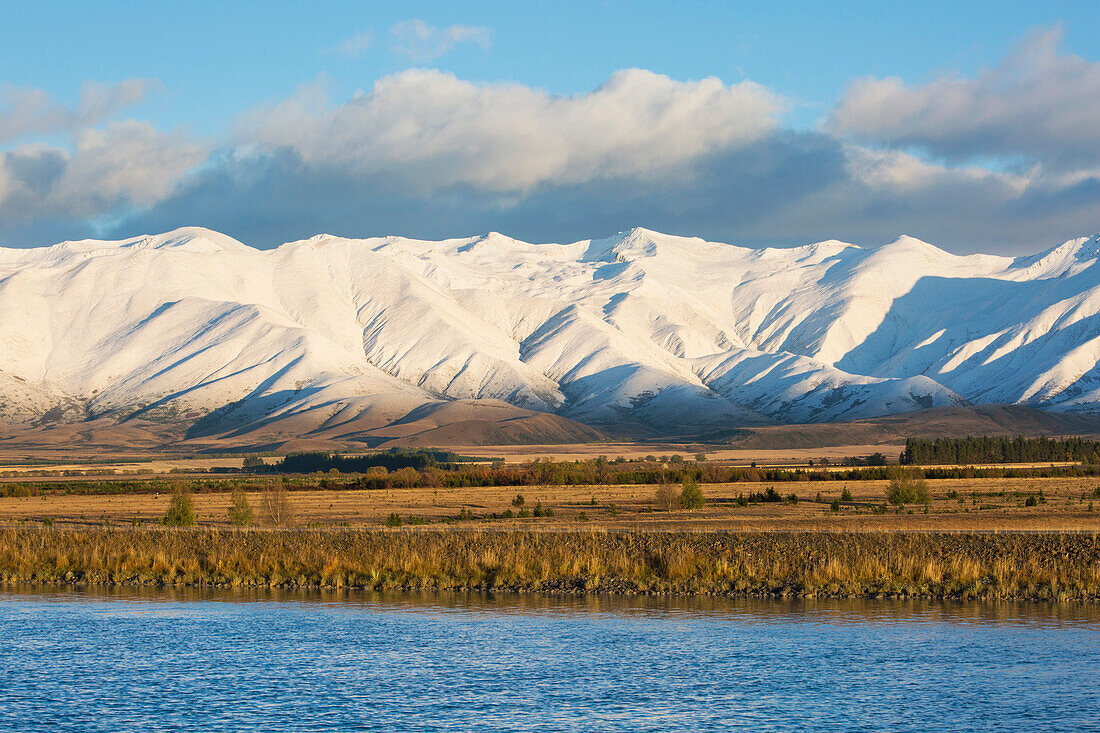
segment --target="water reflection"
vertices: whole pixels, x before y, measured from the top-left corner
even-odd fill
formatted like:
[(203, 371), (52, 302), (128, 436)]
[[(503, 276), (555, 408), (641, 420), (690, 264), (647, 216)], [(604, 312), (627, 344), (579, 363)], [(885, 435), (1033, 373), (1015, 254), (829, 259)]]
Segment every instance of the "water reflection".
[(0, 602), (22, 599), (44, 602), (113, 601), (140, 604), (199, 602), (222, 603), (271, 603), (328, 606), (348, 611), (406, 610), (421, 613), (554, 614), (641, 614), (688, 615), (695, 619), (735, 617), (742, 622), (774, 623), (779, 618), (796, 624), (800, 620), (816, 623), (889, 623), (1016, 624), (1031, 627), (1050, 624), (1100, 624), (1100, 604), (1021, 601), (964, 601), (929, 599), (822, 599), (644, 595), (640, 596), (539, 594), (433, 591), (377, 592), (351, 589), (211, 588), (162, 586), (91, 586), (75, 588), (12, 585), (0, 586)]

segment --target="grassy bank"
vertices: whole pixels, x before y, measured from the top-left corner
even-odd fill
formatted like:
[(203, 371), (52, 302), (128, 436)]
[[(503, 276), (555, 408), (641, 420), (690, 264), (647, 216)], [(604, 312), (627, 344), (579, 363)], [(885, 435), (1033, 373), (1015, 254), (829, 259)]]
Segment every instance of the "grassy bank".
[(1077, 600), (1100, 600), (1100, 538), (1093, 534), (743, 533), (463, 531), (148, 529), (70, 529), (29, 527), (0, 529), (0, 579), (9, 583), (158, 584), (395, 589), (491, 589), (534, 592), (668, 593), (683, 594), (930, 597)]

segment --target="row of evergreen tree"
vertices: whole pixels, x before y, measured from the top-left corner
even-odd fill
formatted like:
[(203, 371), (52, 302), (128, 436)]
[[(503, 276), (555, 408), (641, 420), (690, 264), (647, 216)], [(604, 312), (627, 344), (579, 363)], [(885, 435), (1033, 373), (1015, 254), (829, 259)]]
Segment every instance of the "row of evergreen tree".
[(941, 438), (931, 439), (909, 438), (900, 459), (901, 464), (920, 465), (968, 465), (988, 463), (1039, 463), (1072, 461), (1095, 465), (1100, 464), (1100, 441), (1076, 437), (1059, 438), (1053, 439), (1045, 437), (1034, 438), (998, 436), (969, 437), (963, 438)]

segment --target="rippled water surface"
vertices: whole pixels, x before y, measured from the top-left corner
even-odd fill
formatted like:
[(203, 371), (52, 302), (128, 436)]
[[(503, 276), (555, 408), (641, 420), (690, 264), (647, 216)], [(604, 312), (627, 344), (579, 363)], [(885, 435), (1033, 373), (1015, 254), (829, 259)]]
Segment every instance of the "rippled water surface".
[(257, 730), (726, 730), (1100, 730), (1100, 609), (1091, 606), (908, 602), (795, 602), (734, 600), (552, 599), (518, 596), (224, 593), (191, 591), (88, 593), (24, 591), (0, 591), (0, 730), (177, 730), (200, 731)]

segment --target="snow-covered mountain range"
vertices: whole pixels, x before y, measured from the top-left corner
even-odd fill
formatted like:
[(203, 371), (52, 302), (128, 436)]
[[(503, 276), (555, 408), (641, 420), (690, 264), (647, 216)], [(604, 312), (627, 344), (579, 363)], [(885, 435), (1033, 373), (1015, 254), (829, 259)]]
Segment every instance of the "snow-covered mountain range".
[(1032, 257), (956, 256), (908, 236), (873, 250), (832, 240), (796, 248), (751, 249), (635, 229), (608, 238), (564, 244), (529, 244), (498, 234), (433, 242), (394, 237), (357, 240), (321, 235), (262, 252), (211, 230), (189, 228), (114, 242), (88, 240), (35, 249), (0, 249), (0, 418), (8, 421), (81, 420), (93, 417), (199, 420), (209, 430), (291, 419), (302, 433), (335, 426), (381, 427), (442, 403), (512, 405), (596, 425), (638, 425), (667, 434), (734, 426), (855, 419), (942, 405), (1021, 403), (1056, 410), (1094, 410), (1100, 406), (1100, 237), (1076, 239)]

